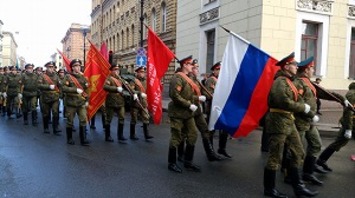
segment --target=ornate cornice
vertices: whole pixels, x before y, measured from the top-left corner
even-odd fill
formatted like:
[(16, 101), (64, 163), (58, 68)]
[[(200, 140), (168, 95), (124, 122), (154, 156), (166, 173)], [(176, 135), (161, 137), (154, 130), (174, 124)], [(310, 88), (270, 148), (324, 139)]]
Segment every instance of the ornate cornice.
[(310, 12), (320, 13), (324, 14), (328, 14), (328, 15), (332, 14), (332, 6), (334, 2), (335, 1), (329, 0), (297, 0), (296, 3), (296, 9), (298, 10)]
[(219, 7), (217, 7), (200, 14), (200, 24), (206, 23), (208, 22), (219, 18)]

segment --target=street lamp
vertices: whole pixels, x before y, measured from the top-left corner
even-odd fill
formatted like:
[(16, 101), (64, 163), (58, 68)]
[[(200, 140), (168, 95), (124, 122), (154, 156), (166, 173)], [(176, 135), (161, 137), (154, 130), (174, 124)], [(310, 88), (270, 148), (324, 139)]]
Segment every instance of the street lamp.
[(86, 56), (86, 36), (87, 34), (90, 30), (90, 28), (84, 26), (81, 28), (83, 35), (83, 48), (84, 46), (83, 53), (83, 71), (85, 70)]
[(141, 0), (141, 6), (140, 21), (140, 27), (141, 25), (140, 30), (140, 47), (143, 47), (143, 23), (144, 19), (143, 14), (144, 0)]

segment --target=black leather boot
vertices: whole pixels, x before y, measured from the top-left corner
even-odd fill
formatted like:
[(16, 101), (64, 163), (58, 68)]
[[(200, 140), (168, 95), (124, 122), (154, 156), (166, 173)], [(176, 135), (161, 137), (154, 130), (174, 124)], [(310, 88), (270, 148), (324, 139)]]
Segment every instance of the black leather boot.
[(58, 120), (53, 117), (52, 126), (53, 130), (53, 134), (59, 136), (60, 136), (60, 133), (61, 131), (58, 126)]
[(130, 139), (133, 140), (140, 140), (138, 139), (140, 138), (136, 137), (135, 128), (135, 124), (130, 124)]
[(171, 171), (178, 173), (182, 173), (182, 169), (176, 164), (176, 148), (174, 147), (169, 147), (168, 160), (168, 169)]
[(67, 127), (66, 129), (67, 143), (67, 144), (74, 145), (75, 143), (73, 139), (72, 138), (72, 127)]
[(193, 163), (194, 149), (195, 147), (192, 145), (186, 144), (186, 148), (184, 158), (184, 167), (188, 170), (190, 170), (196, 172), (201, 172), (201, 168), (197, 165)]
[(220, 131), (219, 136), (219, 146), (218, 153), (226, 157), (227, 158), (232, 158), (232, 156), (226, 152), (226, 146), (228, 137), (228, 133), (224, 131)]
[(307, 155), (304, 161), (303, 170), (303, 177), (302, 177), (304, 181), (309, 182), (313, 184), (321, 186), (324, 183), (321, 181), (313, 174), (316, 160), (316, 157), (311, 156)]
[(117, 130), (117, 134), (119, 143), (125, 143), (123, 144), (127, 143), (125, 141), (127, 140), (123, 135), (124, 124), (119, 124)]
[(96, 129), (95, 120), (96, 122), (96, 114), (94, 114), (90, 121), (90, 129)]
[(321, 154), (318, 159), (316, 163), (316, 164), (320, 166), (325, 170), (331, 172), (332, 170), (326, 163), (328, 159), (332, 156), (335, 151), (333, 148), (327, 147)]
[(37, 126), (38, 124), (37, 112), (38, 111), (34, 110), (31, 112), (32, 120), (32, 124), (33, 126)]
[(276, 171), (265, 168), (264, 171), (264, 178), (263, 182), (264, 186), (264, 195), (269, 197), (278, 198), (287, 198), (287, 195), (280, 192), (276, 189), (275, 188)]
[(209, 161), (219, 161), (223, 159), (218, 155), (215, 152), (209, 140), (210, 139), (204, 138), (202, 139), (203, 143), (203, 146), (206, 153), (206, 155)]
[(289, 170), (291, 170), (292, 185), (294, 190), (295, 195), (298, 197), (302, 196), (313, 197), (317, 195), (318, 193), (318, 191), (312, 191), (307, 188), (301, 179), (299, 173), (299, 169), (295, 167), (293, 167)]
[(144, 123), (143, 124), (143, 130), (144, 136), (146, 140), (154, 138), (154, 137), (149, 134), (148, 128), (148, 124)]
[(29, 124), (28, 119), (28, 113), (26, 112), (23, 113), (24, 121), (24, 125), (28, 125)]
[(177, 152), (178, 154), (178, 161), (183, 162), (184, 162), (184, 158), (185, 146), (185, 140), (182, 140), (178, 146)]
[(111, 136), (110, 133), (111, 133), (110, 126), (111, 125), (105, 125), (104, 129), (105, 127), (105, 141), (108, 142), (114, 142), (114, 141)]
[(43, 117), (43, 121), (44, 133), (50, 133), (48, 124), (49, 120), (48, 122), (48, 117)]
[(264, 152), (268, 152), (269, 150), (269, 135), (266, 130), (266, 129), (265, 125), (263, 128), (261, 142), (261, 151)]
[(91, 143), (87, 140), (87, 136), (85, 130), (86, 127), (84, 126), (79, 126), (79, 131), (80, 141), (81, 145), (88, 145)]

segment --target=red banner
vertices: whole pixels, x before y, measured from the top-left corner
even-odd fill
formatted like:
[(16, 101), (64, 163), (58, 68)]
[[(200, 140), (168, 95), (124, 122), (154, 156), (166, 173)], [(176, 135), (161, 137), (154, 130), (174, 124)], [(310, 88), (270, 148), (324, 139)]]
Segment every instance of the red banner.
[(65, 65), (67, 72), (71, 72), (70, 62), (72, 62), (62, 53), (64, 52), (62, 52), (58, 49), (57, 48), (58, 53), (62, 56), (64, 65)]
[(147, 92), (148, 110), (152, 113), (154, 122), (156, 124), (160, 124), (162, 115), (162, 90), (161, 79), (164, 75), (168, 68), (169, 64), (175, 56), (174, 54), (152, 30), (148, 27), (149, 32), (148, 33), (148, 53), (147, 76)]
[(100, 51), (103, 56), (105, 59), (106, 60), (108, 61), (109, 59), (109, 54), (106, 43), (104, 41), (101, 46)]
[(107, 92), (103, 90), (103, 87), (107, 76), (109, 75), (110, 71), (109, 72), (110, 65), (97, 48), (90, 42), (91, 46), (87, 55), (86, 67), (84, 72), (84, 76), (88, 78), (89, 82), (89, 93), (90, 97), (88, 110), (87, 114), (89, 121), (97, 111), (103, 104), (106, 98)]

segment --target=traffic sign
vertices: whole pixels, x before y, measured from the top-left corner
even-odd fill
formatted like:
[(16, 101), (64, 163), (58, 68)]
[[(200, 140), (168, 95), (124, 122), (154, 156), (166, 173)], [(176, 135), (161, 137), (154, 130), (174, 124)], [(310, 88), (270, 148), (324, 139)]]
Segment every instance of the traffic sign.
[(137, 55), (136, 58), (136, 65), (139, 66), (146, 66), (147, 62), (147, 57), (145, 56), (141, 56)]
[(137, 56), (146, 56), (146, 51), (143, 47), (139, 47), (137, 51)]

